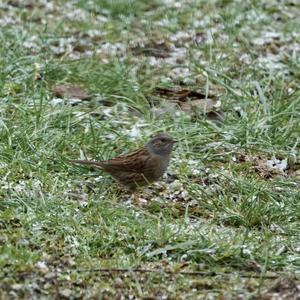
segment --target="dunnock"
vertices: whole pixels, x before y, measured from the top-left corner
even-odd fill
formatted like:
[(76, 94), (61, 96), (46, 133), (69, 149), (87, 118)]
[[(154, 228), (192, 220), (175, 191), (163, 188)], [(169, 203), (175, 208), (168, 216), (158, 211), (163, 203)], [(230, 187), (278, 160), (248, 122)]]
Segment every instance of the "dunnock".
[(101, 169), (108, 173), (123, 185), (130, 189), (133, 192), (138, 187), (146, 185), (159, 179), (165, 172), (168, 166), (173, 145), (176, 141), (169, 135), (164, 133), (155, 136), (143, 147), (133, 152), (109, 160), (103, 161), (70, 160), (68, 162), (94, 166)]

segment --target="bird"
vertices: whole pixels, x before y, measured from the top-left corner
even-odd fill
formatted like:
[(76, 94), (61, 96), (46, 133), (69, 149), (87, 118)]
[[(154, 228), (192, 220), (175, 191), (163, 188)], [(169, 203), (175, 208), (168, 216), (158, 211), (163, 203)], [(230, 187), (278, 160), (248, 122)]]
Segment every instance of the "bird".
[(108, 173), (122, 185), (129, 189), (134, 194), (137, 188), (148, 185), (157, 180), (164, 174), (168, 167), (173, 146), (177, 141), (173, 137), (166, 133), (161, 133), (154, 136), (141, 148), (129, 153), (107, 160), (102, 161), (84, 160), (70, 160), (67, 162), (71, 163), (87, 165), (99, 168)]

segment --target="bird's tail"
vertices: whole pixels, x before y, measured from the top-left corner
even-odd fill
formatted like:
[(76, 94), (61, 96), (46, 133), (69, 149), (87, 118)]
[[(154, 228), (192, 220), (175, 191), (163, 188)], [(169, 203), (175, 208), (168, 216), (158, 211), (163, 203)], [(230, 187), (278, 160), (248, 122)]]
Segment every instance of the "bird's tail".
[(100, 168), (102, 168), (102, 163), (100, 162), (95, 161), (81, 160), (68, 160), (69, 163), (73, 163), (78, 164), (88, 165)]

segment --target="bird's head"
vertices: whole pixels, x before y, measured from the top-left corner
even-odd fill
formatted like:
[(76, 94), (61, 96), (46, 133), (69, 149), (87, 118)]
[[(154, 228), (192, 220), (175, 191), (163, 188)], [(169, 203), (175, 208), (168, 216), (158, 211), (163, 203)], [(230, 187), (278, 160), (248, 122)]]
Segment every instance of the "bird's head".
[(161, 155), (163, 156), (168, 155), (171, 153), (173, 146), (173, 144), (177, 142), (176, 140), (175, 140), (169, 135), (165, 133), (161, 133), (151, 138), (147, 145), (148, 150), (157, 155)]

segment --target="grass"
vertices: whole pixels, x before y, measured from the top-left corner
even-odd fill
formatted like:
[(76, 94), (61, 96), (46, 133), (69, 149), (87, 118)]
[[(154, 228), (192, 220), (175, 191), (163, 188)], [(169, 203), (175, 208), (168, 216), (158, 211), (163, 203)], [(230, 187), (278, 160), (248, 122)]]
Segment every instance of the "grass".
[[(0, 179), (0, 296), (6, 298), (74, 298), (216, 299), (275, 299), (276, 294), (282, 297), (296, 297), (299, 293), (299, 222), (300, 218), (299, 173), (300, 94), (299, 89), (300, 62), (297, 47), (299, 37), (297, 3), (286, 4), (275, 1), (180, 1), (176, 2), (156, 1), (150, 5), (148, 1), (55, 1), (49, 4), (39, 1), (36, 6), (17, 1), (5, 1), (1, 4), (0, 63)], [(68, 164), (66, 159), (84, 157), (106, 159), (137, 148), (147, 141), (149, 137), (160, 131), (167, 131), (180, 141), (174, 152), (168, 174), (164, 179), (141, 193), (149, 202), (143, 207), (132, 204), (128, 195), (108, 176), (99, 171)], [(221, 123), (215, 123), (203, 114), (190, 114), (170, 108), (170, 96), (153, 96), (157, 87), (168, 89), (187, 89), (201, 91), (206, 97), (219, 100), (225, 117)], [(90, 100), (57, 99), (51, 91), (53, 86), (65, 83), (79, 85), (91, 95)], [(162, 105), (164, 114), (158, 116), (154, 111)]]

